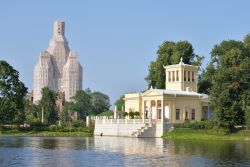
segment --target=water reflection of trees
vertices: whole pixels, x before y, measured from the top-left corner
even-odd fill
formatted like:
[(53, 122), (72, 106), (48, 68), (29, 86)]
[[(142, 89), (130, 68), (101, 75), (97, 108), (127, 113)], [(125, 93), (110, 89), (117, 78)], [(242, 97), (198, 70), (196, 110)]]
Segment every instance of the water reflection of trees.
[(172, 149), (174, 154), (189, 155), (197, 155), (215, 158), (220, 159), (228, 159), (232, 158), (237, 159), (248, 159), (250, 156), (250, 144), (249, 142), (229, 141), (210, 141), (204, 140), (200, 141), (176, 140), (170, 140), (170, 148), (168, 149)]

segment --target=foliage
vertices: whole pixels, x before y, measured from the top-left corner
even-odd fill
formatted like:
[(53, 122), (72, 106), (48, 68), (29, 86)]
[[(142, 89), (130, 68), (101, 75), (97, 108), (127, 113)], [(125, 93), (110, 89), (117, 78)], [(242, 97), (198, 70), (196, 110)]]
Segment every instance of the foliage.
[(214, 72), (215, 74), (216, 70), (213, 64), (211, 63), (210, 62), (205, 70), (203, 69), (200, 75), (199, 74), (198, 87), (198, 91), (199, 93), (210, 94), (211, 88), (213, 84), (214, 78), (213, 79), (214, 75)]
[(114, 112), (112, 111), (107, 111), (103, 112), (97, 115), (100, 116), (113, 116), (114, 114)]
[(72, 102), (66, 102), (63, 108), (63, 109), (59, 114), (59, 118), (62, 124), (65, 124), (67, 122), (71, 121), (71, 120), (70, 116), (75, 112), (74, 109), (74, 103)]
[(128, 113), (126, 112), (121, 113), (123, 114), (123, 118), (124, 117), (128, 116)]
[(211, 53), (212, 55), (212, 61), (216, 67), (216, 71), (213, 77), (214, 81), (211, 90), (211, 98), (213, 106), (215, 106), (217, 118), (221, 126), (227, 128), (229, 132), (233, 131), (236, 125), (243, 125), (245, 122), (245, 115), (246, 107), (249, 103), (246, 99), (247, 97), (246, 92), (248, 92), (250, 88), (250, 72), (250, 49), (244, 42), (238, 41), (228, 40), (230, 41), (224, 41), (214, 47)]
[(25, 122), (29, 124), (33, 122), (37, 122), (37, 120), (40, 120), (41, 122), (41, 111), (39, 110), (39, 106), (31, 102), (27, 99), (26, 101), (25, 99), (25, 116), (26, 120)]
[(161, 45), (160, 45), (158, 50), (157, 53), (157, 57), (156, 61), (152, 61), (149, 66), (149, 72), (146, 78), (145, 79), (148, 83), (148, 87), (152, 87), (150, 86), (156, 87), (159, 89), (164, 89), (165, 87), (165, 69), (162, 67), (166, 65), (178, 64), (180, 61), (181, 56), (183, 58), (183, 62), (187, 64), (191, 64), (195, 65), (200, 66), (202, 61), (204, 57), (196, 55), (194, 52), (193, 46), (187, 41), (182, 41), (176, 42), (166, 41)]
[(27, 88), (25, 86), (19, 79), (19, 73), (10, 65), (5, 61), (0, 61), (0, 113), (0, 124), (13, 123), (11, 122), (15, 121), (20, 124), (24, 123), (25, 118), (24, 109), (24, 98), (27, 92)]
[(134, 117), (134, 111), (133, 113), (132, 111), (128, 113), (129, 117), (133, 119)]
[(110, 100), (108, 96), (100, 92), (94, 92), (90, 94), (91, 98), (92, 110), (92, 114), (99, 114), (108, 110), (109, 110), (110, 106)]
[(218, 123), (219, 122), (213, 121), (208, 121), (190, 122), (189, 120), (185, 120), (185, 122), (183, 123), (178, 123), (174, 124), (174, 128), (178, 129), (183, 128), (198, 129), (212, 129), (217, 127)]
[(84, 119), (85, 120), (87, 115), (96, 115), (106, 111), (110, 108), (110, 101), (108, 96), (100, 92), (91, 92), (90, 88), (85, 90), (80, 90), (76, 92), (75, 96), (72, 97), (73, 102), (69, 102), (65, 104), (62, 114), (60, 114), (60, 118), (65, 122), (66, 121), (70, 121), (69, 116), (70, 115), (74, 112), (76, 111), (80, 116), (80, 119)]
[(118, 107), (126, 105), (125, 104), (125, 99), (124, 101), (125, 95), (123, 95), (118, 99), (116, 100), (115, 105)]
[(92, 106), (93, 108), (91, 101), (91, 96), (89, 92), (82, 90), (80, 90), (76, 92), (75, 96), (72, 97), (72, 101), (73, 99), (74, 103), (72, 103), (72, 108), (73, 110), (78, 112), (80, 116), (81, 119), (86, 119), (86, 116), (91, 114), (92, 112)]
[(47, 87), (44, 87), (42, 90), (42, 97), (40, 101), (39, 102), (39, 108), (42, 110), (44, 110), (44, 120), (50, 124), (55, 124), (58, 119), (58, 110), (56, 106), (56, 94)]

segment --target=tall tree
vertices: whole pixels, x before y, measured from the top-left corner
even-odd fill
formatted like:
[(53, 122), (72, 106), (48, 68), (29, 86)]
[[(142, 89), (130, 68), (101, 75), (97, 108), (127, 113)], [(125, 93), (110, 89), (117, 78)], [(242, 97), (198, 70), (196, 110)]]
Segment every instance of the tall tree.
[(214, 67), (213, 63), (209, 63), (206, 69), (204, 71), (203, 69), (200, 75), (199, 74), (198, 85), (198, 92), (201, 93), (210, 94), (211, 88), (213, 84), (214, 76), (214, 75), (216, 71), (215, 67)]
[(236, 125), (241, 125), (245, 123), (245, 115), (247, 104), (245, 97), (245, 93), (250, 89), (249, 82), (250, 57), (250, 53), (247, 44), (240, 41), (236, 41), (230, 40), (228, 41), (224, 41), (214, 47), (211, 53), (212, 55), (212, 62), (216, 69), (213, 78), (213, 83), (211, 89), (211, 95), (212, 103), (215, 108), (217, 117), (221, 126), (228, 128), (229, 131), (232, 131)]
[(19, 123), (23, 123), (25, 119), (24, 109), (24, 105), (25, 101), (24, 98), (27, 92), (27, 88), (25, 86), (19, 79), (19, 73), (10, 65), (5, 61), (0, 61), (0, 113), (0, 124), (11, 123), (15, 120)]
[(91, 97), (92, 109), (92, 113), (94, 113), (96, 115), (109, 110), (110, 106), (110, 100), (108, 96), (100, 92), (93, 92), (92, 94), (91, 92)]
[(89, 91), (80, 90), (76, 92), (75, 96), (72, 97), (72, 99), (74, 102), (73, 107), (74, 111), (76, 111), (80, 114), (80, 118), (82, 119), (86, 119), (86, 116), (92, 113), (92, 107), (90, 91)]
[(44, 87), (42, 90), (42, 97), (40, 101), (39, 102), (39, 106), (43, 112), (45, 121), (46, 121), (50, 124), (55, 124), (58, 119), (58, 110), (56, 104), (56, 93), (55, 93), (47, 87)]
[(148, 83), (148, 87), (152, 86), (160, 89), (164, 89), (165, 87), (165, 69), (162, 67), (165, 65), (170, 65), (179, 63), (181, 57), (183, 58), (183, 62), (187, 64), (201, 65), (201, 61), (202, 61), (204, 57), (196, 55), (192, 46), (188, 41), (182, 41), (176, 42), (166, 41), (161, 45), (160, 45), (158, 50), (157, 52), (157, 56), (156, 61), (151, 61), (149, 65), (149, 71), (148, 75), (145, 79)]

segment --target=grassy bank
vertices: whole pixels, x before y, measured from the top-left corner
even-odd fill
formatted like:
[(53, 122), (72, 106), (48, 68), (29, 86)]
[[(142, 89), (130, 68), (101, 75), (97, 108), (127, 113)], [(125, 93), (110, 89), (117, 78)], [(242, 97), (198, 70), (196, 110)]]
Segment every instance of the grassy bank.
[(0, 136), (25, 136), (42, 137), (86, 137), (93, 136), (93, 128), (89, 128), (85, 127), (87, 128), (82, 128), (82, 130), (80, 131), (71, 131), (67, 132), (59, 131), (37, 131), (33, 130), (27, 131), (15, 129), (6, 130), (1, 130), (0, 132)]
[(250, 131), (243, 130), (239, 130), (236, 132), (229, 134), (226, 133), (226, 130), (222, 129), (191, 129), (186, 128), (182, 129), (174, 129), (173, 131), (164, 133), (163, 138), (170, 139), (176, 139), (195, 140), (250, 140)]

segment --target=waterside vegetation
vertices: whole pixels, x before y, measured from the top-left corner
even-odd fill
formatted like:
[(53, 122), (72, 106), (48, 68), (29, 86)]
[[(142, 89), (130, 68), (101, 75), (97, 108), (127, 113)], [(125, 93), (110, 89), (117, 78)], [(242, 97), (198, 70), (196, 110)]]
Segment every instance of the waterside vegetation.
[(191, 123), (188, 120), (184, 123), (178, 124), (174, 124), (174, 129), (170, 132), (166, 132), (163, 134), (163, 138), (168, 139), (175, 139), (196, 140), (250, 140), (250, 130), (248, 130), (244, 127), (236, 127), (235, 126), (234, 131), (230, 131), (226, 128), (223, 128), (218, 126), (218, 122), (214, 121), (207, 121), (195, 122)]

